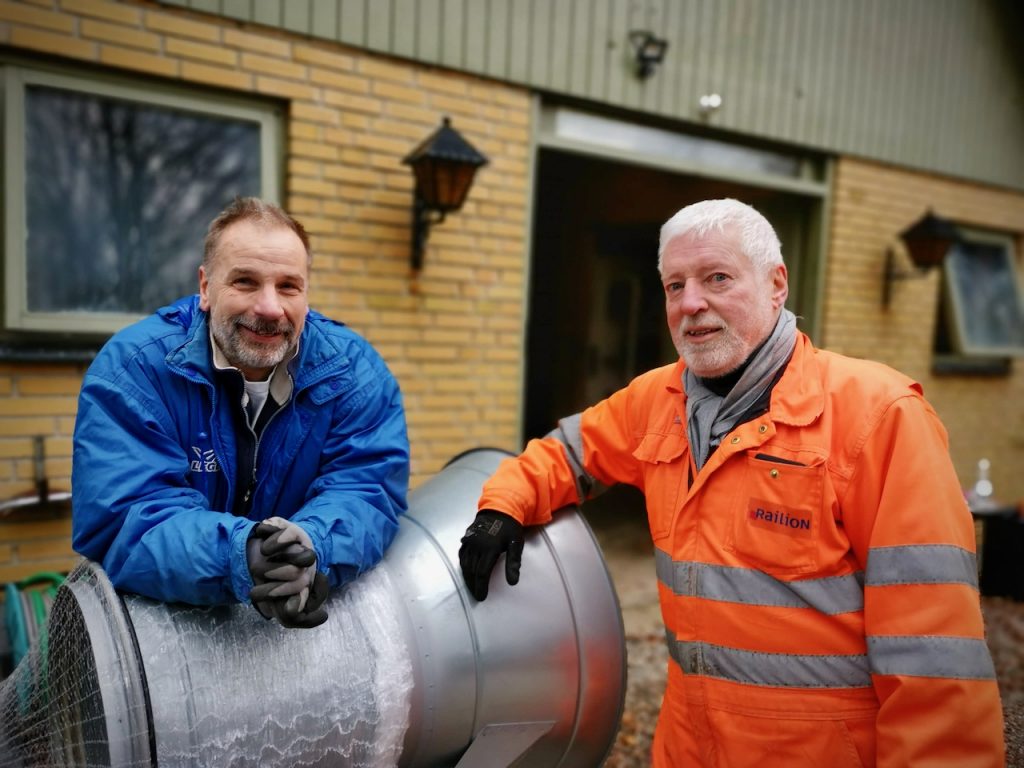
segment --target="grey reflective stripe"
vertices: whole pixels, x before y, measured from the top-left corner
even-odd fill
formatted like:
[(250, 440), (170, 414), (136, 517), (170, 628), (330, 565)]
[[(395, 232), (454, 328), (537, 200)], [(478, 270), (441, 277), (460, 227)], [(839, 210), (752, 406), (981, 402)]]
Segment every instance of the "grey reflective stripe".
[(977, 564), (975, 555), (961, 547), (950, 545), (904, 545), (869, 549), (866, 576), (866, 586), (880, 586), (912, 584), (962, 583), (978, 589)]
[(868, 636), (867, 644), (873, 672), (877, 674), (960, 679), (995, 679), (995, 671), (989, 650), (984, 640), (967, 638), (929, 635), (925, 636)]
[(656, 548), (656, 571), (658, 579), (676, 594), (747, 605), (779, 607), (811, 608), (827, 615), (835, 615), (863, 610), (863, 597), (862, 574), (858, 572), (842, 576), (791, 581), (779, 580), (759, 570), (706, 564), (687, 561), (673, 561), (667, 553)]
[(606, 490), (605, 486), (587, 472), (583, 465), (583, 451), (581, 429), (581, 414), (577, 413), (559, 420), (557, 427), (544, 437), (560, 441), (564, 447), (567, 459), (575, 479), (578, 497), (581, 502)]
[(669, 637), (668, 642), (670, 655), (686, 674), (713, 677), (750, 685), (825, 689), (830, 688), (866, 688), (872, 685), (867, 657), (863, 655), (818, 655), (753, 652), (700, 642), (682, 641)]

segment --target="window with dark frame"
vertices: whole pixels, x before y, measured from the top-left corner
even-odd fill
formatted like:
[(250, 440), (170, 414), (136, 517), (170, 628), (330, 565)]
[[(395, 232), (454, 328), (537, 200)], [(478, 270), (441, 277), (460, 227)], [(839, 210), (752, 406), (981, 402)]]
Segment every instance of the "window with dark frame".
[(1011, 358), (1024, 356), (1024, 305), (1016, 261), (1014, 238), (1007, 235), (961, 227), (961, 241), (952, 247), (945, 258), (942, 275), (942, 288), (937, 317), (934, 348), (935, 356), (934, 366), (937, 373), (1005, 374), (1009, 372)]

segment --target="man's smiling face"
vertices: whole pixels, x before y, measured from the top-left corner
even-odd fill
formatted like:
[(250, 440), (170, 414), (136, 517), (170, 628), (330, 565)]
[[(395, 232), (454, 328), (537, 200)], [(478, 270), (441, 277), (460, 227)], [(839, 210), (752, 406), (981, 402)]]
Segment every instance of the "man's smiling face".
[(294, 232), (285, 226), (261, 224), (247, 219), (229, 225), (220, 236), (215, 255), (208, 266), (199, 267), (200, 307), (209, 313), (212, 333), (224, 356), (250, 380), (262, 380), (294, 347), (303, 329), (307, 311), (308, 255), (302, 242)]
[(728, 227), (725, 232), (712, 231), (699, 238), (691, 232), (675, 237), (666, 245), (662, 255), (662, 281), (666, 299), (667, 320), (675, 347), (693, 373), (704, 378), (722, 376), (738, 368), (772, 331), (788, 293), (786, 267), (780, 263), (769, 268), (755, 266), (742, 250), (739, 235)]

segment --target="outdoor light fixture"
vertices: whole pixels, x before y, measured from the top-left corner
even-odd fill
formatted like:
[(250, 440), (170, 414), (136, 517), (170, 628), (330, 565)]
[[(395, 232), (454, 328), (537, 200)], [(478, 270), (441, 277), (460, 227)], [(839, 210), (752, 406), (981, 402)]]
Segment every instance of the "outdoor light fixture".
[(656, 37), (652, 32), (644, 30), (634, 30), (629, 33), (629, 39), (633, 47), (636, 60), (636, 72), (638, 77), (643, 80), (652, 75), (657, 65), (662, 64), (669, 41)]
[(898, 235), (905, 245), (907, 253), (916, 269), (912, 271), (901, 271), (896, 268), (894, 251), (890, 246), (886, 252), (882, 299), (882, 307), (888, 307), (891, 296), (891, 286), (894, 281), (925, 276), (932, 267), (941, 265), (950, 248), (960, 240), (960, 235), (956, 226), (950, 221), (936, 215), (929, 209), (919, 220)]
[(422, 268), (425, 243), (431, 226), (443, 221), (447, 213), (459, 210), (465, 201), (477, 169), (488, 162), (487, 158), (475, 149), (456, 131), (451, 127), (449, 118), (445, 117), (440, 128), (422, 142), (401, 161), (412, 167), (415, 178), (413, 213), (412, 254), (411, 263), (415, 274)]
[(699, 109), (702, 116), (707, 116), (721, 108), (723, 101), (721, 95), (717, 93), (710, 93), (701, 96), (699, 99)]

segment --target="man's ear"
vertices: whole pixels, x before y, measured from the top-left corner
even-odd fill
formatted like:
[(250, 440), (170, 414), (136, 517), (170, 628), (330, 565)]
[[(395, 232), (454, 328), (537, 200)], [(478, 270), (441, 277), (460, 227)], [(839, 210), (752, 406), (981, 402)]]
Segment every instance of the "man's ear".
[(788, 296), (788, 273), (785, 264), (779, 264), (772, 267), (770, 275), (772, 287), (771, 294), (773, 308), (777, 310), (783, 307)]
[(198, 272), (199, 285), (200, 305), (201, 310), (205, 311), (209, 311), (208, 280), (208, 276), (204, 265), (200, 265)]

